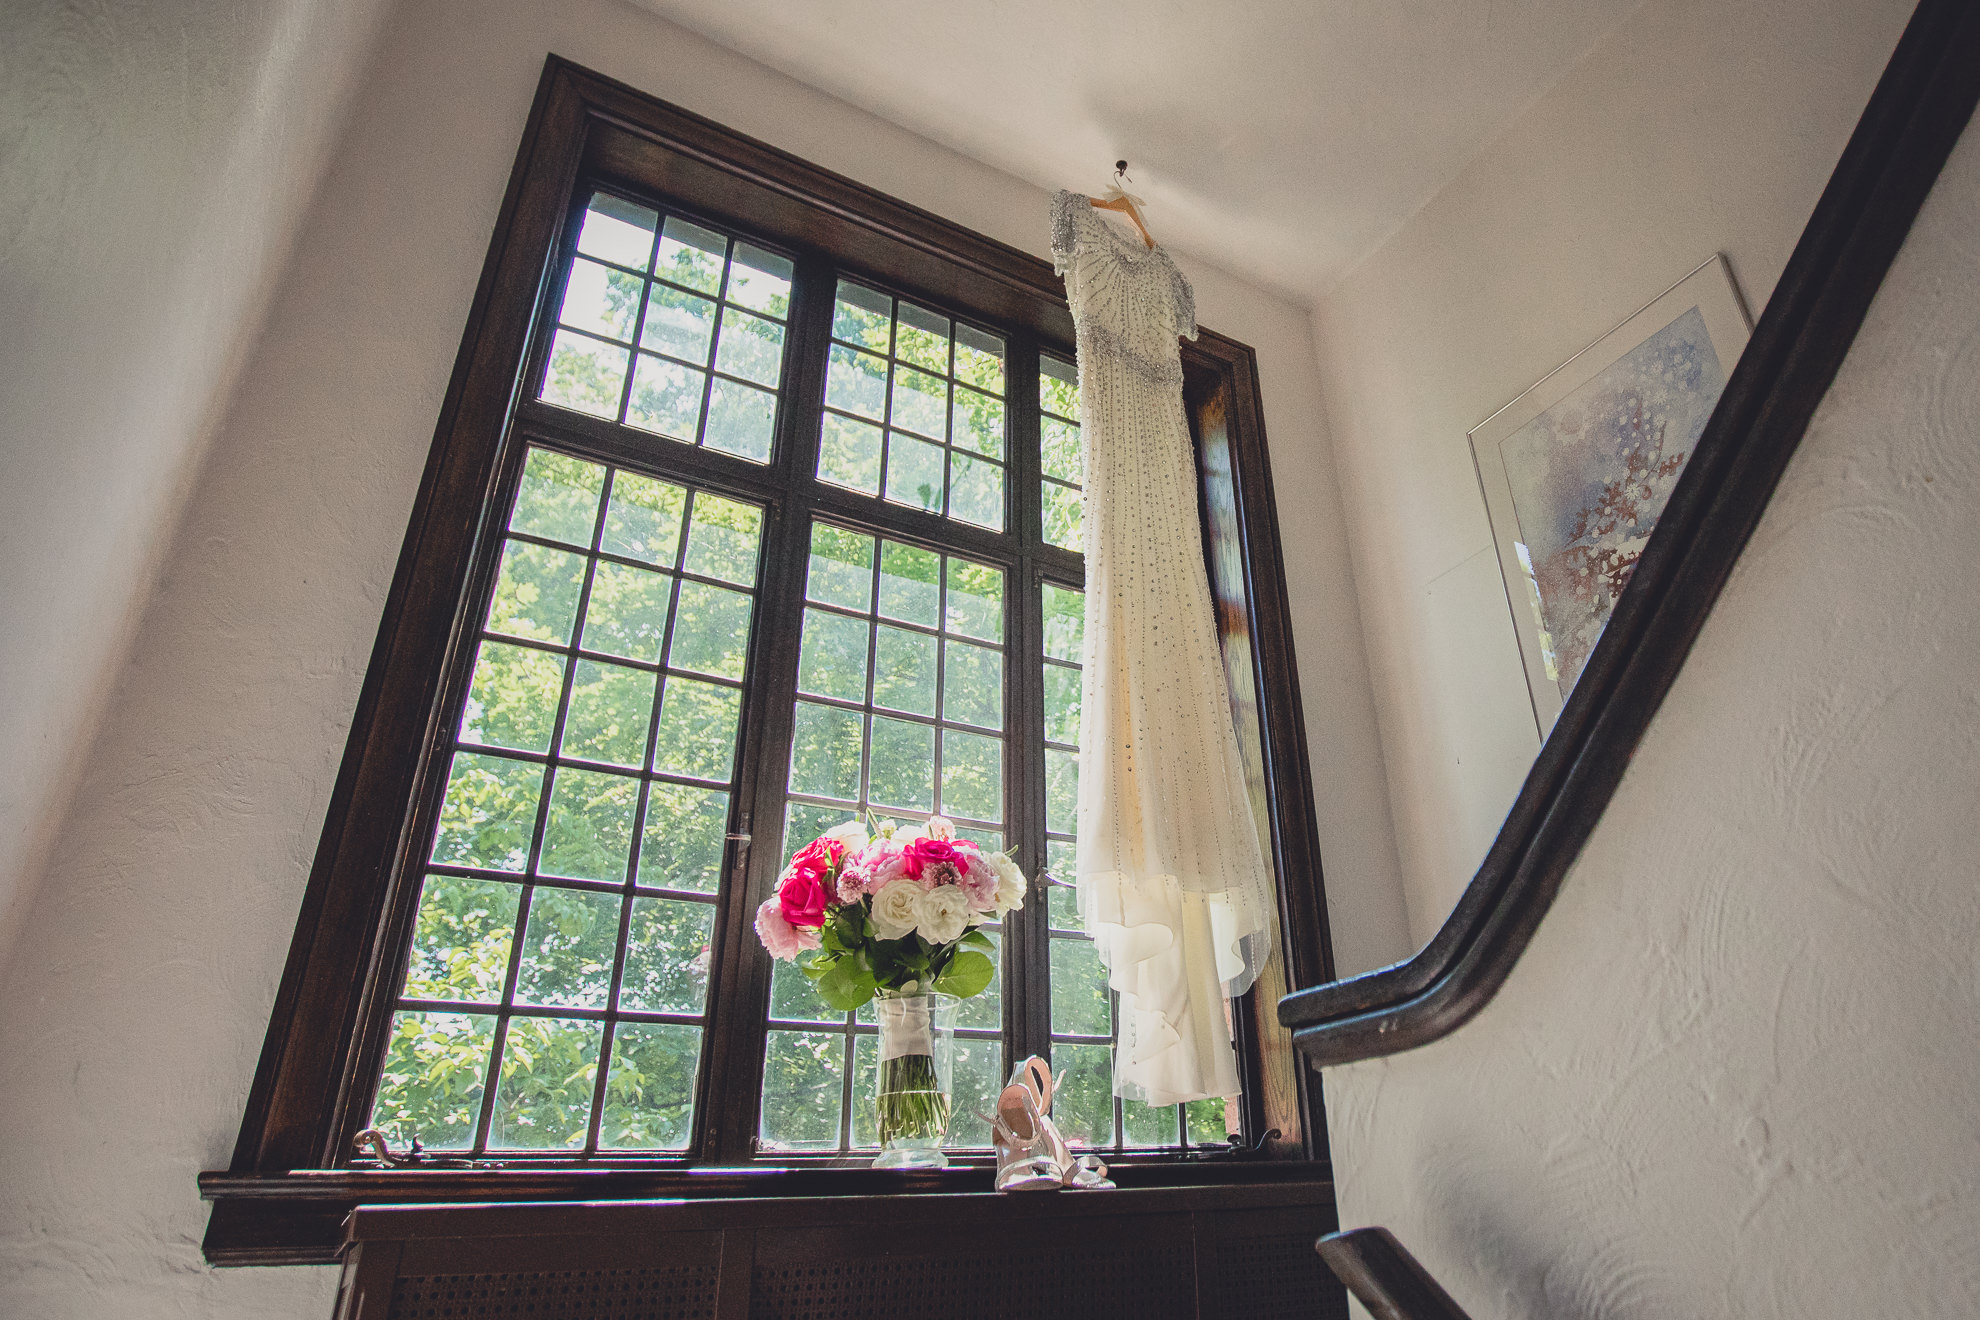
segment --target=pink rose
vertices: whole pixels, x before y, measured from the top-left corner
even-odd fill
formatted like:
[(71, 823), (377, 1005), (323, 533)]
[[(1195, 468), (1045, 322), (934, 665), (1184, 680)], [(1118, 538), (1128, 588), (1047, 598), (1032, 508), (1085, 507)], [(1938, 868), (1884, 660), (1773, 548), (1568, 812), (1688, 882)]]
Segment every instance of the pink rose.
[(773, 958), (788, 961), (795, 958), (800, 951), (820, 948), (821, 941), (817, 930), (801, 930), (792, 926), (785, 917), (777, 898), (765, 900), (756, 913), (755, 928), (763, 945)]
[(922, 838), (909, 842), (902, 854), (906, 876), (923, 881), (925, 871), (932, 866), (946, 865), (954, 868), (958, 874), (967, 864), (967, 856), (956, 843), (932, 838)]

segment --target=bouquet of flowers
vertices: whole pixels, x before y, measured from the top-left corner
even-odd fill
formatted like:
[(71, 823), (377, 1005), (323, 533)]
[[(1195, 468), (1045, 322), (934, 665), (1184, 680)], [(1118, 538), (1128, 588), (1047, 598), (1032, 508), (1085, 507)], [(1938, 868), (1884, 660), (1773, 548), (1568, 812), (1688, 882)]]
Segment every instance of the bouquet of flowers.
[(780, 877), (774, 895), (759, 907), (754, 928), (774, 958), (795, 962), (831, 1008), (854, 1010), (877, 996), (935, 992), (966, 999), (986, 989), (994, 975), (993, 944), (977, 927), (1022, 907), (1028, 882), (1006, 854), (986, 851), (970, 840), (956, 838), (951, 821), (936, 815), (924, 825), (899, 826), (882, 820), (870, 836), (864, 824), (852, 820), (811, 841), (795, 854)]
[(1028, 882), (1010, 857), (957, 837), (951, 822), (937, 815), (922, 825), (879, 821), (871, 834), (863, 823), (849, 820), (799, 849), (779, 878), (774, 894), (758, 908), (754, 928), (772, 957), (796, 963), (828, 1005), (844, 1012), (876, 999), (881, 1032), (877, 1105), (883, 1165), (938, 1164), (950, 1107), (931, 995), (966, 999), (985, 990), (995, 974), (994, 943), (977, 927), (1022, 907)]

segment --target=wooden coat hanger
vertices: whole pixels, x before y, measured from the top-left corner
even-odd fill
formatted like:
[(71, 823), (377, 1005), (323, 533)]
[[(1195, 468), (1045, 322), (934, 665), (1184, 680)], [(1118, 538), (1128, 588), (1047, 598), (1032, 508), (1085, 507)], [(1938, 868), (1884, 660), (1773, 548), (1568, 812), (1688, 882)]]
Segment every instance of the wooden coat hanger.
[(1126, 215), (1142, 238), (1147, 248), (1153, 249), (1156, 245), (1135, 202), (1119, 187), (1122, 182), (1131, 182), (1126, 175), (1127, 161), (1121, 160), (1116, 162), (1116, 182), (1114, 190), (1117, 195), (1107, 200), (1088, 199), (1093, 208), (1113, 211)]

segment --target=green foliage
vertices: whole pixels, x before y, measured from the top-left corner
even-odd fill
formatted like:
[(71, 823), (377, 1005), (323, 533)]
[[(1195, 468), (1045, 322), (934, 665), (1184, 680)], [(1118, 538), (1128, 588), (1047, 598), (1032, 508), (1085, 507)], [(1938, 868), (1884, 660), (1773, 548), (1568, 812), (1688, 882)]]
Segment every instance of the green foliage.
[(402, 1012), (396, 1014), (371, 1121), (395, 1144), (409, 1144), (416, 1135), (430, 1149), (456, 1149), (471, 1145), (480, 1109), (494, 1022), (491, 1016), (440, 1013)]
[(996, 970), (995, 965), (984, 953), (966, 949), (955, 954), (945, 971), (934, 980), (934, 990), (965, 999), (975, 995), (987, 988)]

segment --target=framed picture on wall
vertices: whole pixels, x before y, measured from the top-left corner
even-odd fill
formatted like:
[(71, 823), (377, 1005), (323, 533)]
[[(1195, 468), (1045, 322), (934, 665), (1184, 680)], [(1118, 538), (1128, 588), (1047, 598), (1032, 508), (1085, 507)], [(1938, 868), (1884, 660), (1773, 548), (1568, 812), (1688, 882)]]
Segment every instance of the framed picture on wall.
[(1468, 432), (1540, 735), (1546, 738), (1603, 630), (1748, 338), (1751, 327), (1724, 259), (1716, 255), (1656, 299)]

